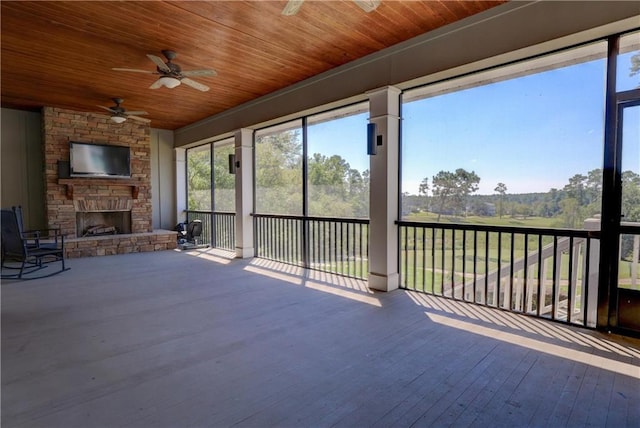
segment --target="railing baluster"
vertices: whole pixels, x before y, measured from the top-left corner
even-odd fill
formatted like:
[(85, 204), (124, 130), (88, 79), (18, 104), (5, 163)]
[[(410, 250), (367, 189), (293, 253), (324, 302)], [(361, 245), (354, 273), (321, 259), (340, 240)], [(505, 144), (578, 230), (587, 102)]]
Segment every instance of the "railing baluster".
[(501, 307), (500, 301), (501, 291), (501, 283), (502, 277), (501, 279), (502, 257), (502, 232), (498, 232), (498, 237), (497, 260), (497, 272), (496, 279), (497, 281), (496, 286), (497, 288), (494, 294), (494, 306)]
[(331, 248), (333, 248), (333, 261), (331, 269), (331, 271), (335, 273), (338, 269), (338, 226), (336, 222), (332, 220), (331, 224), (333, 227), (333, 245), (331, 245)]
[(351, 260), (350, 247), (351, 249), (350, 242), (351, 235), (350, 232), (350, 227), (349, 223), (345, 223), (346, 229), (346, 245), (345, 247), (347, 255), (346, 254), (347, 263), (346, 276), (350, 276), (351, 274)]
[(543, 239), (542, 235), (538, 235), (538, 259), (537, 263), (538, 267), (538, 274), (537, 293), (537, 297), (536, 314), (539, 318), (541, 313), (540, 311), (541, 307), (544, 303), (544, 298), (545, 297), (541, 296), (542, 290), (542, 282), (545, 278), (542, 278), (543, 274), (542, 263), (542, 257)]
[(456, 265), (456, 261), (455, 257), (456, 251), (455, 252), (456, 242), (456, 231), (454, 228), (451, 232), (451, 296), (454, 300), (456, 298), (455, 293), (455, 287)]
[(558, 241), (557, 236), (553, 236), (553, 258), (552, 281), (552, 304), (551, 319), (556, 320), (557, 318), (557, 307), (556, 303), (557, 293), (557, 287), (556, 276), (557, 272), (559, 272), (558, 265), (562, 263), (558, 263)]
[(584, 270), (582, 282), (582, 291), (583, 299), (581, 309), (583, 313), (583, 317), (582, 324), (587, 327), (588, 320), (587, 315), (588, 317), (589, 288), (590, 284), (589, 282), (591, 247), (591, 238), (587, 236), (586, 241), (586, 247), (584, 259)]
[(431, 294), (435, 294), (435, 285), (436, 281), (435, 277), (436, 265), (436, 245), (437, 233), (435, 227), (432, 227), (431, 230), (432, 243), (431, 244), (431, 257), (432, 261), (431, 266)]
[[(515, 259), (514, 255), (515, 247), (515, 233), (511, 233), (510, 244), (510, 257), (509, 261), (510, 265), (510, 276), (508, 284), (509, 284), (509, 292), (505, 294), (505, 301), (504, 306), (511, 310), (515, 309), (513, 304), (514, 282), (514, 263)], [(507, 300), (506, 296), (510, 296)]]
[(416, 289), (417, 285), (417, 275), (418, 271), (417, 264), (417, 227), (413, 227), (413, 281), (413, 289)]
[(462, 243), (462, 285), (461, 289), (462, 289), (462, 300), (466, 301), (467, 300), (465, 296), (466, 292), (466, 234), (466, 230), (467, 229), (463, 230)]
[(477, 290), (476, 286), (477, 284), (477, 256), (478, 252), (477, 243), (477, 230), (473, 230), (473, 238), (474, 242), (473, 247), (474, 260), (473, 267), (473, 297), (472, 301), (473, 303), (477, 303)]
[(427, 264), (426, 253), (427, 255), (426, 246), (426, 238), (427, 230), (423, 228), (422, 229), (422, 292), (426, 291), (426, 286)]
[(338, 223), (340, 227), (339, 235), (340, 239), (340, 273), (344, 273), (344, 262), (343, 241), (343, 224), (342, 222), (338, 222)]
[(277, 256), (277, 250), (276, 252), (277, 244), (277, 234), (276, 229), (277, 223), (277, 219), (273, 218), (272, 217), (269, 221), (270, 225), (269, 236), (270, 242), (272, 243), (270, 247), (270, 258), (275, 260)]
[(322, 264), (324, 272), (325, 271), (327, 271), (327, 249), (329, 244), (330, 232), (328, 236), (326, 228), (327, 230), (327, 224), (326, 222), (322, 222), (323, 246), (322, 250), (323, 252)]
[(446, 272), (445, 267), (445, 262), (446, 256), (445, 252), (446, 246), (446, 241), (445, 230), (443, 227), (441, 230), (441, 270), (440, 291), (440, 295), (444, 297), (445, 272)]
[(522, 301), (522, 312), (527, 313), (528, 295), (529, 288), (528, 273), (528, 269), (529, 265), (528, 260), (528, 248), (529, 234), (525, 232), (524, 237), (524, 243), (523, 256), (525, 261), (523, 269), (523, 283), (522, 288), (523, 292)]
[(568, 264), (568, 273), (567, 277), (568, 281), (568, 286), (567, 293), (568, 291), (567, 300), (567, 315), (566, 320), (569, 324), (572, 320), (571, 318), (572, 316), (573, 308), (572, 304), (573, 304), (572, 294), (573, 290), (573, 261), (574, 259), (573, 254), (574, 244), (574, 240), (573, 236), (569, 237)]

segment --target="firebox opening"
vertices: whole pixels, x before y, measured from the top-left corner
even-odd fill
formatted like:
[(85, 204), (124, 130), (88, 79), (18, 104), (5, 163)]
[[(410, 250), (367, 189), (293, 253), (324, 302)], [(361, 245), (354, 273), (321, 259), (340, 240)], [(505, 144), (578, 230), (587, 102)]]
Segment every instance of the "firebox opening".
[(76, 236), (81, 237), (120, 234), (131, 234), (131, 211), (102, 211), (100, 212), (76, 212)]

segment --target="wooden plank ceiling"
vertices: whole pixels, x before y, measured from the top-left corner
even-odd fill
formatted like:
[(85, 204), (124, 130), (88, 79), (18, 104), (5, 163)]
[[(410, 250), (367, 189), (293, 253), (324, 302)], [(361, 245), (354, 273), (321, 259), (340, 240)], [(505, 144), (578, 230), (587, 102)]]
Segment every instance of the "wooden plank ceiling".
[[(496, 6), (505, 1), (383, 1), (375, 11), (367, 14), (351, 0), (333, 1), (306, 1), (294, 17), (280, 14), (288, 1), (104, 1), (3, 1), (1, 5), (1, 101), (3, 107), (34, 110), (47, 106), (97, 113), (101, 111), (96, 105), (113, 106), (112, 97), (124, 98), (123, 108), (148, 111), (152, 127), (174, 130), (434, 29)], [(201, 92), (183, 84), (173, 89), (148, 89), (158, 76), (150, 74), (113, 71), (113, 66), (154, 71), (156, 66), (145, 56), (150, 53), (162, 58), (162, 49), (173, 49), (178, 55), (174, 61), (184, 70), (216, 69), (218, 76), (192, 78), (212, 88), (207, 92)]]

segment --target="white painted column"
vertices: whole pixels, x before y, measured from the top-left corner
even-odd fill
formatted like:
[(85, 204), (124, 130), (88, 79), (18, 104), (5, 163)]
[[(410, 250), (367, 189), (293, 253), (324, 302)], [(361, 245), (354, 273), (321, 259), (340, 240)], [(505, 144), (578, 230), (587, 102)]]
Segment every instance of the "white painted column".
[(400, 107), (399, 96), (401, 91), (397, 88), (389, 86), (368, 92), (370, 107), (370, 123), (377, 124), (377, 133), (382, 136), (382, 145), (377, 147), (377, 155), (370, 155), (370, 212), (369, 267), (368, 286), (372, 289), (383, 291), (391, 291), (398, 288), (399, 284), (398, 261), (398, 228), (396, 224), (398, 209), (399, 134)]
[(253, 130), (244, 128), (235, 132), (235, 156), (239, 166), (236, 169), (235, 180), (236, 202), (235, 245), (237, 258), (250, 258), (254, 256), (253, 221), (251, 215), (253, 208)]
[(187, 187), (186, 164), (186, 149), (182, 148), (174, 148), (175, 158), (176, 184), (175, 194), (176, 196), (176, 216), (177, 222), (186, 222), (187, 198)]

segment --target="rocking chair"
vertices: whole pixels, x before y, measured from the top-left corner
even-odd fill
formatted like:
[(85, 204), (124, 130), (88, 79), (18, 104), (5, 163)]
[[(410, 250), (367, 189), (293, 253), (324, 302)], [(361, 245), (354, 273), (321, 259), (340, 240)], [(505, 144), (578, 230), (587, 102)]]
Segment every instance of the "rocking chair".
[[(19, 216), (20, 210), (15, 208), (1, 210), (1, 257), (2, 279), (33, 279), (55, 275), (66, 270), (64, 256), (64, 237), (60, 233), (59, 229), (44, 229), (28, 231), (23, 231), (21, 226), (22, 220)], [(47, 274), (35, 276), (31, 275), (47, 267), (47, 264), (60, 262), (60, 268)], [(19, 271), (16, 273), (4, 273), (8, 270)]]

